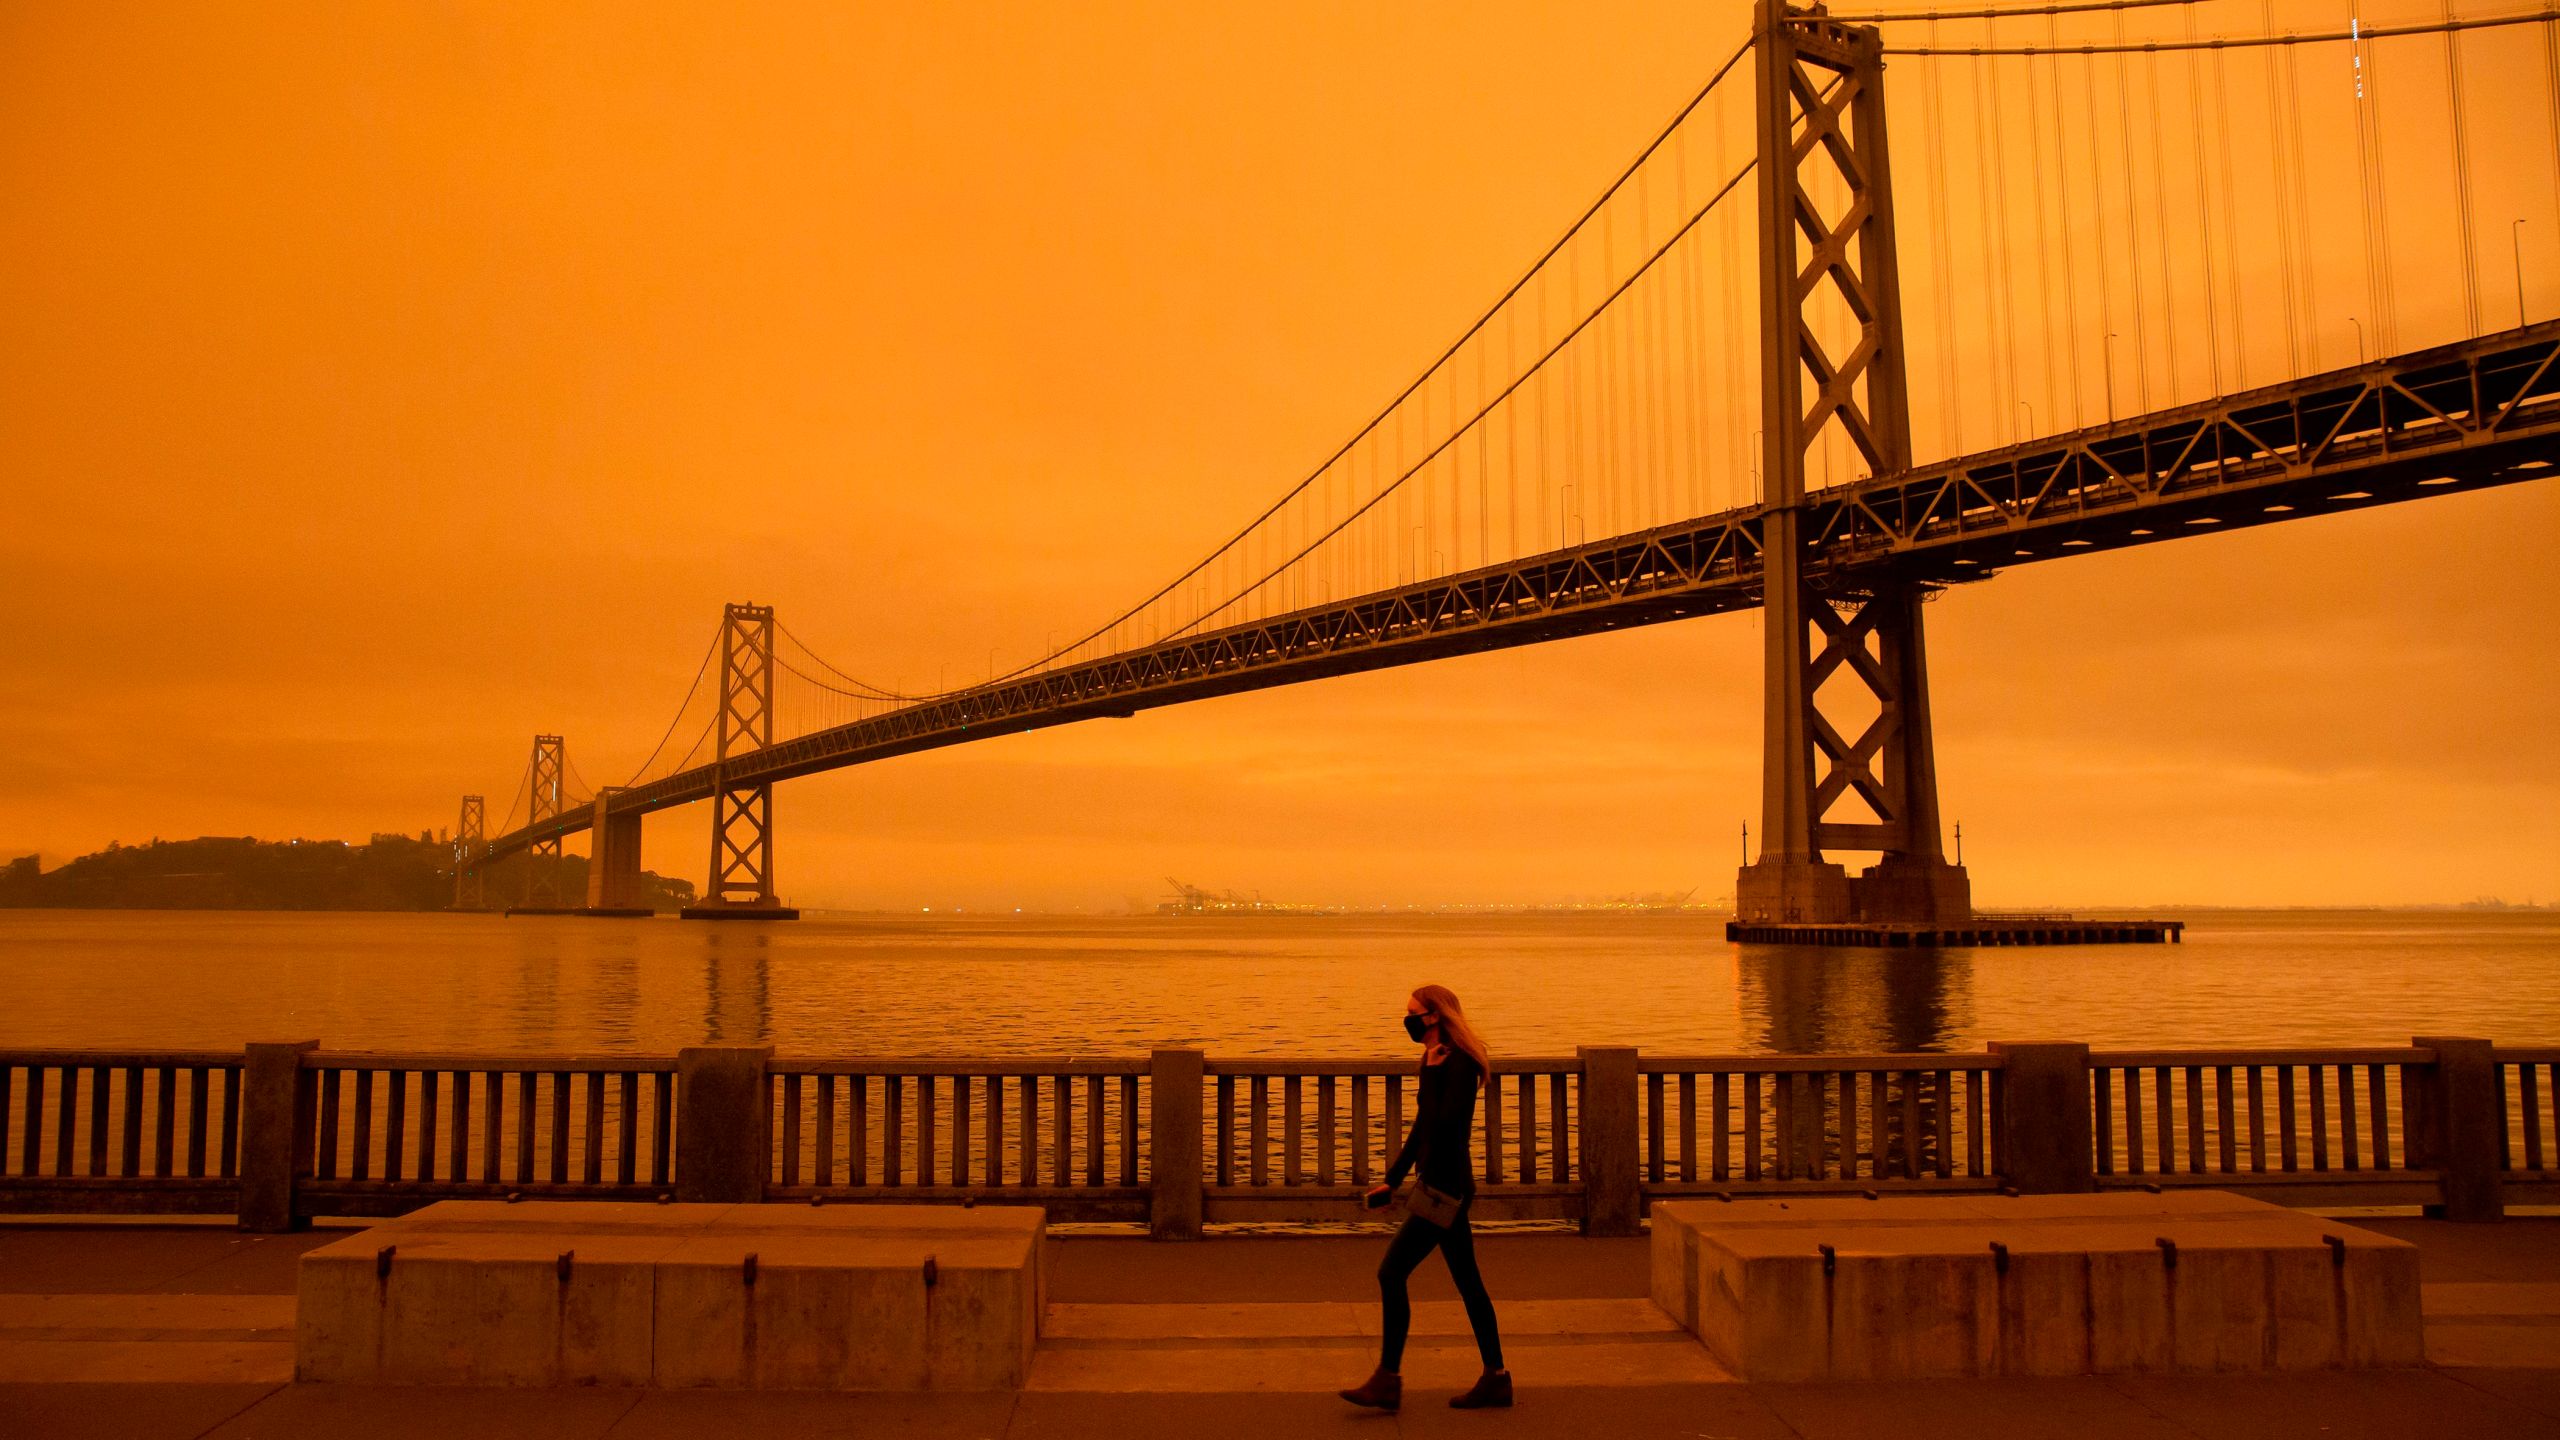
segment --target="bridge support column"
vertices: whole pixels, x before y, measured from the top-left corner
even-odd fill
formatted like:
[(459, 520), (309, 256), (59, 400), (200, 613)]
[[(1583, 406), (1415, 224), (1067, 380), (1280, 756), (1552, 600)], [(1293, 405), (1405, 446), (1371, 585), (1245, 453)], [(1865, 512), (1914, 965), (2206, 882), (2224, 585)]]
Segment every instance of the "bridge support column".
[(710, 873), (703, 903), (680, 911), (687, 919), (797, 919), (799, 911), (779, 903), (773, 887), (772, 782), (732, 778), (732, 761), (770, 746), (773, 739), (774, 620), (772, 607), (733, 603), (725, 607), (720, 642), (720, 700), (715, 719), (716, 738)]
[(621, 787), (609, 787), (596, 797), (590, 833), (593, 839), (584, 912), (590, 916), (640, 918), (652, 915), (641, 881), (641, 816), (637, 811), (613, 814), (608, 806)]
[[(1808, 448), (1836, 433), (1869, 475), (1895, 472), (1909, 464), (1908, 407), (1878, 31), (1761, 0), (1756, 24), (1763, 365), (1764, 792), (1761, 854), (1737, 876), (1737, 918), (1747, 922), (1934, 921), (1969, 914), (1969, 885), (1941, 851), (1918, 586), (1891, 579), (1851, 592), (1805, 572), (1802, 524)], [(1875, 715), (1851, 741), (1817, 704), (1826, 681), (1856, 688)], [(1832, 849), (1881, 851), (1881, 861), (1854, 879), (1825, 853)], [(1832, 814), (1852, 800), (1871, 818)], [(1816, 193), (1847, 198), (1818, 204)]]
[(486, 909), (485, 879), (480, 867), (485, 861), (485, 800), (479, 795), (462, 796), (459, 817), (452, 841), (455, 882), (454, 910), (477, 911)]

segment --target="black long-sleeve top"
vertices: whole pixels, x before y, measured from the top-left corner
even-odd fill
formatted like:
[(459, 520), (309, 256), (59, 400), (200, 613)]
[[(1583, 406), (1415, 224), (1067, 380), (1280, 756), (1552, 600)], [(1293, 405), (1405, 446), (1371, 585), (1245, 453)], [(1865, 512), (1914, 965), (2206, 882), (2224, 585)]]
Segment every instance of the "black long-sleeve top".
[(1465, 1051), (1452, 1046), (1441, 1062), (1423, 1066), (1417, 1096), (1417, 1108), (1407, 1140), (1386, 1173), (1387, 1184), (1400, 1187), (1408, 1171), (1419, 1164), (1422, 1180), (1435, 1189), (1464, 1198), (1475, 1193), (1475, 1170), (1472, 1151), (1473, 1124), (1482, 1069)]

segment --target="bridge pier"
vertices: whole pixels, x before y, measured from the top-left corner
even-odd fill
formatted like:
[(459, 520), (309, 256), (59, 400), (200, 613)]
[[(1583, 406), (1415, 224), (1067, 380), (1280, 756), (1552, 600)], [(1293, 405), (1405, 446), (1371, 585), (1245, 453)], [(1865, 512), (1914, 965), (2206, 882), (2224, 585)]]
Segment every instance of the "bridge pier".
[(796, 920), (799, 910), (779, 903), (773, 887), (771, 781), (731, 780), (732, 756), (768, 748), (773, 740), (774, 611), (768, 606), (732, 604), (725, 606), (720, 641), (720, 699), (716, 717), (710, 876), (702, 904), (681, 909), (680, 918), (715, 920)]
[[(1908, 401), (1878, 32), (1762, 0), (1755, 35), (1758, 110), (1763, 408), (1764, 747), (1762, 853), (1737, 875), (1737, 922), (1824, 925), (1856, 920), (1928, 924), (1970, 914), (1969, 880), (1942, 855), (1919, 584), (1890, 578), (1853, 591), (1804, 573), (1805, 453), (1836, 432), (1875, 475), (1909, 466)], [(1855, 692), (1852, 709), (1874, 706), (1873, 719), (1851, 740), (1825, 715), (1819, 696), (1832, 683)], [(1826, 851), (1877, 850), (1880, 862), (1853, 878)], [(1817, 204), (1814, 190), (1847, 191), (1848, 206)], [(1870, 818), (1829, 818), (1853, 800)]]
[(597, 918), (644, 918), (653, 915), (641, 883), (641, 815), (636, 812), (615, 815), (608, 810), (609, 800), (621, 787), (609, 787), (596, 796), (590, 833), (593, 840), (587, 883), (586, 906), (580, 913)]

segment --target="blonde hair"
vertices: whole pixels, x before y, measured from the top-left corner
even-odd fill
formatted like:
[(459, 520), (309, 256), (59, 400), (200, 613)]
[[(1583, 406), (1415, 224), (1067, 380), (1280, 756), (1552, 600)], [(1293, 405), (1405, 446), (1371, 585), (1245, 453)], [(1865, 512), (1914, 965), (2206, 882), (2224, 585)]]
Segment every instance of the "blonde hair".
[(1423, 1003), (1427, 1013), (1438, 1020), (1443, 1040), (1468, 1055), (1478, 1066), (1480, 1083), (1490, 1074), (1490, 1057), (1488, 1048), (1479, 1033), (1466, 1018), (1458, 998), (1446, 987), (1436, 984), (1425, 984), (1411, 992), (1412, 998)]

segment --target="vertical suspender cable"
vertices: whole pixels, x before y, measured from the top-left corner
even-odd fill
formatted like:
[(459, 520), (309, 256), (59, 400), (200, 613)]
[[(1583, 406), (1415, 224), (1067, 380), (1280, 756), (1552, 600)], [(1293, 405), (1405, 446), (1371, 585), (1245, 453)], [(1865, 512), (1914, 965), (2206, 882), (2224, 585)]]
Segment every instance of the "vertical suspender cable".
[(2005, 228), (1994, 193), (2005, 191), (1995, 150), (1997, 143), (1995, 106), (1985, 98), (1984, 67), (1973, 68), (1975, 109), (1974, 118), (1982, 231), (1982, 273), (1992, 313), (1985, 338), (1994, 347), (1991, 352), (1994, 402), (1999, 412), (1991, 433), (2015, 436), (2018, 419), (2015, 390), (2015, 335), (2004, 256)]
[[(2074, 221), (2069, 166), (2065, 153), (2067, 142), (2059, 60), (2048, 60), (2048, 90), (2052, 97), (2051, 120), (2064, 265), (2062, 287), (2065, 309), (2064, 351), (2071, 397), (2067, 415), (2057, 415), (2054, 429), (2076, 428), (2086, 423), (2080, 352), (2082, 334), (2079, 310)], [(2058, 48), (2058, 18), (2048, 15), (2049, 42)]]
[[(2191, 50), (2185, 54), (2193, 155), (2193, 175), (2199, 229), (2197, 235), (2206, 289), (2206, 320), (2210, 393), (2223, 394), (2220, 300), (2213, 244), (2213, 221), (2204, 130), (2200, 57)], [(2184, 11), (2187, 39), (2195, 39), (2193, 10)], [(2224, 154), (2227, 161), (2227, 135)]]
[[(1923, 152), (1927, 155), (1930, 181), (1925, 198), (1929, 211), (1938, 362), (1936, 380), (1945, 432), (1941, 454), (1965, 453), (1961, 406), (1962, 388), (1957, 379), (1949, 229), (1947, 222), (1946, 143), (1940, 61), (1923, 59), (1923, 112), (1930, 132)], [(1929, 22), (1933, 46), (1936, 38), (1936, 21)]]
[[(2300, 300), (2297, 294), (2295, 263), (2296, 240), (2290, 208), (2291, 181), (2286, 162), (2287, 146), (2278, 51), (2290, 55), (2292, 47), (2267, 47), (2263, 59), (2266, 122), (2261, 131), (2267, 138), (2273, 192), (2288, 363), (2287, 377), (2297, 377), (2306, 373), (2300, 334)], [(2262, 21), (2270, 34), (2274, 31), (2272, 0), (2261, 0)]]
[(2145, 69), (2150, 89), (2150, 130), (2152, 161), (2152, 211), (2158, 232), (2161, 292), (2167, 354), (2167, 403), (2176, 404), (2186, 392), (2181, 383), (2178, 325), (2179, 310), (2172, 273), (2171, 232), (2162, 131), (2165, 123), (2160, 67), (2150, 66)]
[[(2481, 304), (2470, 170), (2468, 164), (2459, 35), (2449, 30), (2441, 36), (2444, 49), (2457, 198), (2457, 219), (2459, 223), (2468, 337), (2482, 332)], [(2442, 9), (2445, 20), (2455, 19), (2451, 0), (2445, 0)]]
[[(2141, 412), (2152, 410), (2148, 363), (2148, 337), (2140, 245), (2139, 204), (2136, 196), (2129, 95), (2130, 73), (2122, 53), (2116, 59), (2119, 107), (2119, 146), (2126, 202), (2128, 268), (2131, 284), (2138, 397)], [(2115, 17), (2115, 35), (2118, 45), (2124, 41), (2124, 23), (2120, 12)]]
[(2035, 235), (2033, 247), (2038, 279), (2038, 328), (2043, 345), (2047, 429), (2053, 431), (2065, 430), (2069, 410), (2062, 404), (2055, 350), (2056, 321), (2050, 260), (2046, 234), (2045, 133), (2040, 121), (2036, 78), (2038, 61), (2031, 59), (2023, 62), (2027, 84), (2026, 113), (2034, 170), (2031, 192), (2035, 200)]
[(2112, 272), (2107, 241), (2108, 225), (2104, 209), (2106, 195), (2101, 160), (2096, 94), (2098, 87), (2097, 61), (2092, 57), (2084, 60), (2086, 72), (2081, 87), (2091, 178), (2091, 233), (2095, 241), (2098, 276), (2098, 342), (2101, 349), (2101, 379), (2105, 392), (2101, 411), (2110, 421), (2114, 418)]

